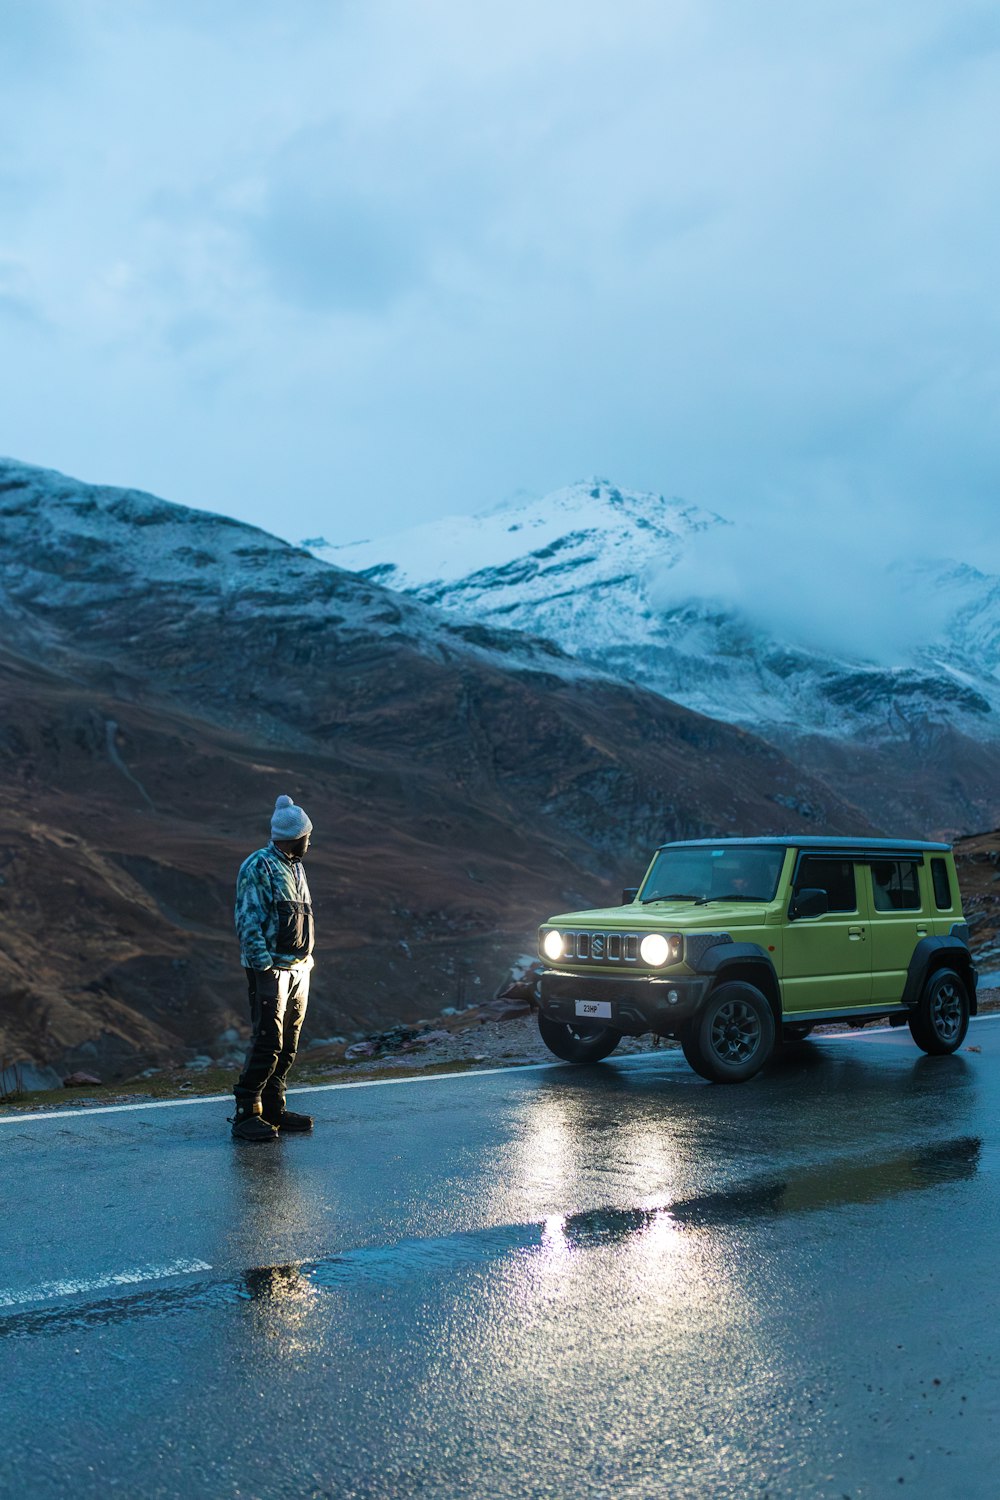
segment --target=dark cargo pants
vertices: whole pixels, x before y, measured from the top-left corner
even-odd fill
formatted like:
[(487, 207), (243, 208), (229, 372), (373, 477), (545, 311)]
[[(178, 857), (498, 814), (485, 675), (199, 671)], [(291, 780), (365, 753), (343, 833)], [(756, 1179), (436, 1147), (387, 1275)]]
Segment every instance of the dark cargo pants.
[(238, 1104), (249, 1104), (261, 1098), (265, 1116), (281, 1112), (285, 1102), (285, 1082), (295, 1058), (300, 1033), (307, 1007), (311, 964), (294, 969), (246, 970), (253, 1031), (243, 1070), (234, 1090)]

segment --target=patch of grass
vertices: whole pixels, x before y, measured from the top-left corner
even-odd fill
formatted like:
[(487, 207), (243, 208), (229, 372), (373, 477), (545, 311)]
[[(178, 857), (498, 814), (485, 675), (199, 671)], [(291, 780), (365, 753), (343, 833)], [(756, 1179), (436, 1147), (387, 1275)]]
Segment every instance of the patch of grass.
[(22, 1092), (17, 1098), (5, 1098), (0, 1102), (17, 1110), (32, 1110), (50, 1108), (70, 1108), (188, 1097), (231, 1091), (235, 1075), (232, 1070), (206, 1069), (202, 1071), (167, 1070), (148, 1079), (127, 1080), (113, 1084)]
[[(344, 1081), (343, 1075), (351, 1071), (360, 1072), (362, 1077), (376, 1077), (399, 1078), (456, 1073), (479, 1070), (483, 1065), (470, 1058), (463, 1058), (428, 1063), (422, 1066), (407, 1065), (395, 1066), (379, 1066), (370, 1059), (359, 1060), (360, 1065), (350, 1064), (314, 1077), (298, 1076), (291, 1081), (290, 1087), (294, 1088), (295, 1084), (320, 1084)], [(497, 1061), (486, 1061), (490, 1068), (499, 1065)]]

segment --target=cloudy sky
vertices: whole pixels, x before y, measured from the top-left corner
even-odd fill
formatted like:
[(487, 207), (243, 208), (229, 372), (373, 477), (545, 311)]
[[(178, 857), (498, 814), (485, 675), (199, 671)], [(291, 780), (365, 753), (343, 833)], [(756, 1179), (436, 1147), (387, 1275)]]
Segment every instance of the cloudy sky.
[(284, 535), (346, 541), (602, 474), (625, 486), (676, 493), (732, 517), (780, 519), (802, 541), (825, 529), (896, 543), (961, 535), (963, 552), (1000, 567), (996, 498), (1000, 436), (1000, 191), (1000, 11), (992, 0), (280, 0), (4, 0), (0, 20), (0, 451), (93, 480), (132, 485), (257, 522)]

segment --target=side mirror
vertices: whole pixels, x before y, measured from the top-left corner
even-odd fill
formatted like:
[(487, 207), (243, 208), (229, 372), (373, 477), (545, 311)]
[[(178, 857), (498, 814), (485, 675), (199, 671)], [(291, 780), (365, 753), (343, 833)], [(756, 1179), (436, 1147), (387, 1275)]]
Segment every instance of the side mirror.
[(633, 904), (636, 898), (639, 889), (637, 888), (623, 888), (622, 893), (622, 904)]
[(829, 911), (829, 898), (826, 890), (817, 888), (804, 888), (794, 894), (789, 910), (789, 918), (793, 920), (818, 917)]

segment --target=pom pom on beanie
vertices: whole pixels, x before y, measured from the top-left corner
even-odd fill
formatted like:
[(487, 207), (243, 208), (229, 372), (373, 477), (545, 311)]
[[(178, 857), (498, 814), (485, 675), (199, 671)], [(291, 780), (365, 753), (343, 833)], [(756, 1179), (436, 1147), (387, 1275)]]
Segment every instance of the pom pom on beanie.
[(277, 799), (271, 821), (271, 835), (273, 839), (286, 840), (294, 840), (312, 832), (313, 824), (303, 809), (295, 804), (288, 795), (280, 795)]

